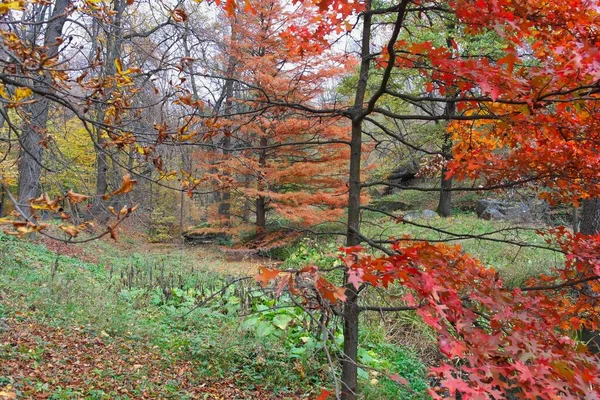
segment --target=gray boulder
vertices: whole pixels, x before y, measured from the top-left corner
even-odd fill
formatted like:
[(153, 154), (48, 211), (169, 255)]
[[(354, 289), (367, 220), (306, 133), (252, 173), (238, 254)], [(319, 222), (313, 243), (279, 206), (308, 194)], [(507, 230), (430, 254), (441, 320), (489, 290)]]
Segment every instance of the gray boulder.
[(430, 210), (423, 210), (421, 211), (414, 211), (408, 212), (403, 215), (403, 219), (407, 221), (413, 221), (419, 219), (423, 219), (427, 220), (437, 218), (440, 216), (434, 211)]
[(421, 218), (426, 219), (432, 219), (440, 217), (438, 216), (440, 215), (436, 212), (432, 210), (423, 210), (421, 213)]
[(527, 204), (520, 202), (509, 202), (491, 199), (482, 199), (477, 202), (476, 209), (475, 210), (479, 218), (487, 220), (500, 220), (520, 222), (531, 222), (534, 218), (531, 208)]
[(405, 203), (401, 201), (388, 201), (382, 200), (378, 202), (375, 205), (378, 209), (387, 212), (402, 211), (410, 209), (409, 208), (409, 204)]

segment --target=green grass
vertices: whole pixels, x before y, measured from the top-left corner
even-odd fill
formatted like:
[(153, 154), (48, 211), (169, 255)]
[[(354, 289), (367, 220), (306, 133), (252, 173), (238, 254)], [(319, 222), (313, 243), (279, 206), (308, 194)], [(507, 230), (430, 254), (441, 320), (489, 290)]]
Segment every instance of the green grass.
[(459, 214), (449, 218), (437, 218), (428, 220), (420, 219), (404, 223), (397, 223), (389, 218), (371, 211), (363, 213), (363, 233), (367, 236), (386, 241), (390, 237), (403, 238), (406, 234), (411, 238), (460, 244), (466, 252), (481, 260), (484, 264), (498, 271), (509, 286), (522, 285), (529, 277), (548, 272), (565, 261), (559, 253), (539, 248), (523, 247), (505, 242), (509, 242), (546, 247), (544, 239), (536, 233), (536, 227), (522, 226), (512, 226), (507, 223), (483, 220), (470, 213)]
[[(124, 238), (118, 246), (102, 240), (87, 246), (83, 259), (57, 255), (42, 245), (0, 234), (0, 318), (23, 312), (47, 324), (67, 329), (76, 327), (92, 334), (126, 338), (154, 345), (167, 360), (183, 359), (193, 361), (195, 375), (200, 379), (234, 378), (237, 383), (250, 390), (258, 385), (276, 393), (318, 393), (321, 387), (331, 388), (330, 368), (323, 350), (318, 328), (303, 311), (284, 298), (276, 300), (260, 291), (254, 282), (234, 284), (212, 301), (195, 310), (196, 304), (223, 287), (236, 275), (253, 275), (259, 262), (255, 260), (229, 260), (213, 249), (184, 247), (175, 245), (145, 245), (138, 239)], [(376, 313), (362, 313), (359, 362), (365, 366), (360, 371), (361, 398), (372, 400), (392, 398), (425, 399), (427, 386), (426, 364), (435, 359), (435, 336), (416, 314), (408, 312), (381, 317)], [(443, 242), (453, 237), (444, 231), (462, 235), (482, 236), (544, 246), (544, 240), (536, 234), (534, 227), (520, 227), (489, 235), (493, 231), (510, 228), (507, 224), (477, 219), (473, 214), (461, 213), (449, 219), (415, 220), (415, 224), (397, 223), (377, 213), (363, 212), (363, 231), (367, 236), (383, 239), (406, 236)], [(521, 285), (528, 277), (544, 272), (563, 261), (556, 253), (540, 249), (524, 248), (496, 241), (464, 238), (453, 242), (462, 245), (466, 251), (500, 272), (509, 285)], [(320, 267), (328, 267), (336, 263), (338, 245), (334, 239), (322, 237), (300, 240), (287, 249), (283, 268), (297, 268), (311, 263)], [(337, 339), (328, 345), (331, 353), (338, 356), (342, 339), (340, 318), (333, 318), (330, 326)], [(385, 377), (386, 373), (397, 373), (409, 381), (409, 386), (400, 386)], [(375, 292), (365, 291), (363, 301), (375, 304), (379, 298)], [(69, 398), (72, 394), (56, 387), (56, 398)], [(340, 272), (330, 272), (328, 278), (339, 283)], [(32, 352), (32, 363), (42, 355)]]
[[(195, 303), (220, 289), (232, 278), (228, 274), (216, 272), (214, 266), (189, 261), (189, 257), (200, 257), (195, 250), (164, 246), (154, 246), (143, 252), (132, 252), (127, 249), (127, 243), (134, 249), (140, 245), (137, 241), (125, 242), (124, 249), (107, 242), (96, 242), (91, 250), (97, 261), (91, 262), (55, 254), (42, 245), (0, 234), (0, 292), (2, 296), (0, 318), (23, 314), (49, 325), (67, 330), (76, 328), (95, 336), (117, 337), (149, 344), (160, 352), (166, 361), (181, 359), (192, 361), (198, 379), (234, 378), (241, 387), (251, 391), (256, 385), (275, 393), (317, 393), (323, 387), (331, 387), (330, 368), (323, 351), (318, 328), (303, 311), (284, 298), (276, 301), (257, 290), (255, 282), (231, 286), (211, 302), (197, 309)], [(416, 358), (410, 349), (388, 344), (381, 325), (372, 324), (364, 329), (366, 347), (361, 348), (361, 362), (370, 367), (395, 373), (406, 362), (409, 369)], [(298, 244), (288, 265), (298, 265), (313, 261), (325, 265), (333, 260), (334, 243), (318, 249), (319, 242)], [(371, 376), (360, 378), (365, 391), (362, 398), (386, 398), (387, 391), (396, 384), (381, 376), (381, 384), (373, 385)], [(332, 325), (338, 341), (330, 344), (331, 354), (339, 353), (341, 338), (339, 321)], [(55, 398), (71, 398), (84, 396), (59, 387), (53, 387)], [(209, 253), (203, 263), (225, 263), (217, 255)], [(415, 388), (421, 388), (419, 380), (415, 378)], [(102, 393), (88, 395), (94, 395), (102, 399)], [(32, 353), (28, 357), (42, 357)]]

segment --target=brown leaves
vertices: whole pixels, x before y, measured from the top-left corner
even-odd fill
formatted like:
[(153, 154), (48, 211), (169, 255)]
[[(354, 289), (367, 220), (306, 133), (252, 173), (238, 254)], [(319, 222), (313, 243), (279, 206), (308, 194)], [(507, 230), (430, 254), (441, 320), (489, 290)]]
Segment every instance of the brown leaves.
[(74, 193), (71, 189), (67, 194), (67, 196), (71, 205), (73, 205), (84, 201), (88, 199), (89, 199), (90, 196)]
[(94, 225), (90, 222), (85, 222), (85, 223), (78, 225), (80, 226), (68, 225), (62, 225), (58, 227), (64, 232), (71, 237), (77, 237), (81, 231)]
[(253, 277), (259, 282), (260, 282), (263, 287), (265, 287), (273, 280), (279, 276), (280, 271), (276, 269), (262, 268), (259, 270), (259, 274), (258, 274)]
[(31, 199), (29, 202), (30, 207), (34, 210), (45, 210), (55, 212), (59, 212), (63, 210), (61, 204), (62, 198), (58, 197), (51, 201), (47, 194), (42, 194), (41, 196), (35, 199)]
[[(0, 387), (0, 400), (14, 399), (15, 386), (20, 389), (19, 399), (49, 399), (58, 387), (68, 387), (79, 398), (90, 397), (96, 391), (105, 393), (105, 398), (131, 398), (134, 392), (136, 399), (159, 399), (172, 398), (173, 394), (166, 382), (178, 382), (178, 396), (189, 398), (230, 400), (237, 399), (284, 399), (282, 395), (273, 395), (270, 390), (238, 388), (233, 380), (226, 380), (205, 382), (196, 374), (197, 365), (174, 354), (165, 354), (143, 340), (137, 341), (115, 336), (109, 338), (100, 331), (95, 337), (76, 326), (65, 326), (61, 329), (51, 324), (41, 324), (38, 319), (20, 314), (18, 318), (11, 317), (6, 321), (10, 329), (0, 331), (0, 349), (2, 356), (0, 363), (0, 376), (10, 376), (14, 382), (10, 385)], [(43, 360), (32, 362), (32, 356), (43, 350)], [(299, 399), (299, 396), (286, 395), (285, 399)]]
[(105, 200), (109, 200), (112, 196), (114, 196), (131, 192), (137, 182), (137, 180), (132, 180), (130, 175), (128, 174), (122, 178), (122, 180), (120, 188), (113, 192), (109, 194), (105, 194), (105, 195), (101, 197)]
[(186, 11), (180, 8), (175, 9), (170, 12), (171, 16), (175, 22), (183, 22), (187, 21), (188, 17)]
[(46, 224), (36, 224), (29, 222), (14, 221), (12, 224), (16, 230), (4, 230), (4, 234), (15, 236), (22, 238), (29, 234), (36, 232), (39, 232), (45, 229), (50, 225)]

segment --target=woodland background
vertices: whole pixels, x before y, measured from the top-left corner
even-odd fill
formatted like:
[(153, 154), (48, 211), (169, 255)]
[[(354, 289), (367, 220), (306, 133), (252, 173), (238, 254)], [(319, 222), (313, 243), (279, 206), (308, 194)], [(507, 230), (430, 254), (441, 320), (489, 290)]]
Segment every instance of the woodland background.
[(600, 391), (598, 323), (600, 280), (600, 145), (598, 129), (600, 83), (600, 5), (596, 0), (534, 1), (309, 0), (293, 1), (5, 0), (0, 3), (0, 218), (0, 398), (274, 398), (405, 399), (598, 398)]

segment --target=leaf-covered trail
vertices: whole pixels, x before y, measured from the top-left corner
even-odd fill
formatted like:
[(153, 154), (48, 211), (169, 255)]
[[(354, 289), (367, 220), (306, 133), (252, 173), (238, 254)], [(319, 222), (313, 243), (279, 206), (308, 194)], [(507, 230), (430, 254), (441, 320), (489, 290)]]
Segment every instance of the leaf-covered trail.
[(200, 382), (195, 378), (193, 364), (178, 357), (167, 359), (154, 348), (138, 341), (110, 337), (102, 332), (98, 336), (73, 326), (68, 331), (50, 326), (25, 316), (18, 316), (2, 321), (0, 328), (0, 376), (4, 381), (0, 388), (0, 399), (20, 398), (31, 399), (64, 398), (89, 399), (207, 399), (221, 400), (234, 399), (293, 399), (288, 395), (281, 397), (257, 388), (249, 392), (237, 387), (232, 380)]

